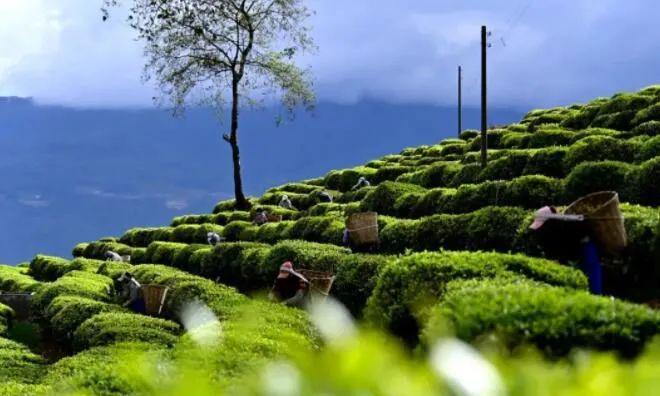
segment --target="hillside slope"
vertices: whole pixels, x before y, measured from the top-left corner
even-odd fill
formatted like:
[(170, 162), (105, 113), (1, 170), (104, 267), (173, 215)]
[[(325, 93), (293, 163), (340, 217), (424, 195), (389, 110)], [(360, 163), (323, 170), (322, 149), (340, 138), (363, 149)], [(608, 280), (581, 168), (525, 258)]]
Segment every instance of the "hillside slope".
[[(5, 386), (9, 391), (51, 389), (61, 377), (69, 378), (71, 383), (95, 391), (128, 392), (136, 385), (119, 381), (108, 371), (86, 363), (102, 356), (107, 368), (120, 364), (122, 353), (132, 349), (171, 356), (180, 354), (189, 340), (180, 311), (192, 298), (205, 303), (224, 325), (226, 340), (207, 363), (217, 371), (221, 384), (248, 372), (261, 361), (286, 355), (292, 344), (303, 350), (318, 348), (318, 336), (305, 313), (244, 296), (269, 288), (281, 262), (288, 260), (310, 269), (333, 270), (337, 276), (332, 295), (367, 323), (390, 331), (411, 345), (430, 345), (447, 323), (462, 340), (472, 341), (496, 331), (510, 347), (532, 343), (549, 356), (565, 356), (573, 347), (612, 350), (629, 357), (636, 356), (650, 338), (660, 332), (660, 315), (652, 309), (624, 300), (642, 302), (657, 298), (660, 270), (660, 85), (631, 94), (621, 94), (582, 105), (529, 112), (520, 123), (489, 130), (489, 165), (482, 169), (478, 163), (480, 139), (474, 130), (432, 146), (412, 147), (352, 169), (332, 171), (323, 177), (274, 187), (261, 197), (253, 198), (251, 212), (235, 211), (231, 200), (218, 203), (211, 213), (176, 217), (168, 227), (130, 229), (122, 236), (76, 245), (73, 260), (38, 255), (26, 268), (0, 267), (0, 291), (37, 290), (32, 308), (45, 328), (74, 355), (49, 366), (18, 345), (8, 344), (2, 348), (25, 357), (26, 367), (14, 369)], [(574, 268), (574, 257), (543, 244), (528, 229), (535, 209), (550, 204), (562, 206), (587, 193), (606, 190), (619, 192), (630, 244), (620, 258), (605, 260), (606, 292), (619, 298), (589, 295), (585, 276)], [(119, 307), (107, 291), (113, 289), (113, 279), (128, 269), (143, 283), (170, 285), (164, 318), (146, 320)], [(346, 215), (364, 211), (378, 211), (381, 242), (379, 251), (352, 252), (341, 246)], [(260, 207), (284, 219), (257, 227), (251, 221)], [(131, 256), (131, 264), (101, 262), (108, 250)], [(219, 232), (228, 241), (212, 248), (205, 244), (207, 232)], [(246, 309), (255, 319), (246, 333), (240, 321)], [(278, 208), (282, 195), (288, 195), (297, 210)], [(366, 177), (373, 185), (351, 192), (359, 177)], [(334, 196), (334, 203), (320, 203), (319, 192), (326, 190)], [(29, 370), (32, 376), (23, 376), (20, 370)], [(99, 375), (108, 382), (92, 380)]]

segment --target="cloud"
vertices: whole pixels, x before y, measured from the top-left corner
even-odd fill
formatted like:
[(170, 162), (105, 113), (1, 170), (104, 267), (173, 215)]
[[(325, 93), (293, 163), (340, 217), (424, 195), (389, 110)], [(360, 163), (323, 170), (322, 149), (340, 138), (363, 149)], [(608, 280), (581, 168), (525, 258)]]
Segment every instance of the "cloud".
[(177, 210), (182, 210), (188, 207), (189, 206), (188, 202), (184, 199), (173, 199), (165, 201), (165, 205), (168, 209)]
[(103, 190), (97, 187), (83, 186), (79, 186), (75, 188), (75, 192), (80, 195), (90, 196), (103, 199), (128, 201), (143, 200), (152, 200), (163, 201), (166, 208), (173, 210), (182, 210), (188, 208), (191, 200), (202, 199), (210, 197), (217, 200), (233, 197), (230, 193), (222, 192), (215, 192), (195, 189), (171, 191), (172, 192), (115, 192)]
[[(350, 103), (365, 98), (407, 103), (416, 102), (449, 105), (455, 102), (456, 68), (460, 63), (465, 69), (465, 103), (476, 106), (479, 100), (479, 28), (485, 23), (493, 33), (489, 55), (489, 100), (496, 106), (545, 106), (585, 100), (623, 90), (634, 90), (658, 81), (660, 62), (657, 52), (660, 31), (653, 28), (660, 6), (655, 0), (626, 1), (622, 0), (558, 0), (551, 2), (534, 1), (422, 0), (411, 2), (403, 0), (309, 0), (309, 6), (317, 12), (312, 21), (319, 52), (301, 59), (313, 68), (319, 100)], [(0, 4), (0, 95), (34, 96), (42, 102), (87, 106), (120, 106), (151, 105), (153, 90), (140, 80), (143, 61), (140, 44), (133, 40), (133, 33), (118, 16), (105, 23), (100, 22), (99, 2), (86, 0), (3, 0)]]
[(48, 207), (52, 204), (50, 201), (46, 200), (39, 194), (27, 197), (22, 197), (18, 199), (18, 203), (25, 206), (36, 208), (43, 208)]

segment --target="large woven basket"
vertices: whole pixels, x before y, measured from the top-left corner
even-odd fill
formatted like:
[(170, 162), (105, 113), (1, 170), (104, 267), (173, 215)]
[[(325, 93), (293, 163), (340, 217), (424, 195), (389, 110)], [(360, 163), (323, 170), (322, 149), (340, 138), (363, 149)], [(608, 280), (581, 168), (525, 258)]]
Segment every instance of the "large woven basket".
[(311, 303), (316, 304), (324, 302), (327, 297), (328, 296), (334, 282), (335, 278), (334, 274), (328, 272), (300, 269), (298, 272), (310, 282), (310, 293)]
[(156, 316), (161, 314), (164, 304), (169, 288), (165, 286), (159, 285), (142, 285), (142, 290), (147, 314), (150, 315)]
[(283, 220), (283, 216), (281, 215), (267, 214), (267, 221), (270, 222), (280, 222)]
[(375, 244), (379, 244), (378, 214), (375, 212), (368, 212), (366, 213), (357, 213), (349, 216), (346, 222), (346, 227), (349, 233), (350, 239), (353, 245), (357, 246)]
[(575, 201), (565, 211), (566, 214), (581, 214), (585, 216), (585, 221), (592, 237), (597, 245), (607, 253), (615, 255), (620, 253), (627, 245), (627, 236), (624, 224), (624, 218), (619, 208), (619, 201), (617, 192), (608, 191), (590, 194)]

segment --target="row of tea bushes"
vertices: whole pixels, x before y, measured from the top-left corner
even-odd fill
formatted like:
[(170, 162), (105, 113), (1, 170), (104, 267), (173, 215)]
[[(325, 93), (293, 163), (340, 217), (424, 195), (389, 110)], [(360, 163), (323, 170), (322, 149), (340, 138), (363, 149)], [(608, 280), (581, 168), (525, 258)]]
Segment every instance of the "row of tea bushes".
[(43, 358), (31, 352), (28, 347), (17, 342), (0, 337), (0, 394), (7, 395), (27, 395), (42, 388), (37, 385), (45, 371), (45, 362)]
[(415, 218), (440, 213), (465, 213), (474, 211), (487, 206), (514, 206), (531, 209), (537, 208), (550, 204), (559, 205), (568, 203), (589, 193), (600, 191), (618, 191), (621, 202), (638, 203), (650, 206), (660, 205), (660, 188), (655, 181), (660, 175), (660, 156), (637, 166), (619, 162), (594, 162), (584, 163), (576, 167), (564, 181), (543, 176), (533, 175), (518, 177), (508, 181), (489, 181), (476, 184), (465, 184), (455, 189), (439, 188), (428, 190), (414, 184), (395, 182), (384, 182), (370, 192), (360, 204), (360, 210), (406, 218)]
[(1, 304), (0, 305), (0, 337), (7, 335), (7, 331), (12, 320), (15, 316), (15, 313), (11, 307)]
[(496, 334), (502, 343), (511, 348), (527, 344), (534, 345), (550, 355), (565, 355), (575, 348), (615, 350), (628, 357), (637, 355), (645, 344), (660, 331), (660, 313), (645, 306), (628, 303), (609, 297), (595, 296), (584, 291), (550, 286), (526, 280), (495, 280), (450, 282), (442, 296), (442, 300), (433, 311), (426, 333), (433, 339), (432, 333), (449, 325), (457, 337), (470, 342), (492, 333)]
[(10, 266), (0, 265), (0, 290), (6, 292), (32, 292), (38, 290), (41, 284), (31, 276), (27, 274), (28, 268)]
[(416, 342), (420, 329), (418, 317), (423, 324), (428, 314), (428, 309), (441, 298), (448, 282), (459, 279), (509, 278), (524, 277), (550, 284), (586, 290), (587, 280), (581, 272), (548, 260), (531, 258), (523, 255), (475, 252), (441, 252), (439, 253), (418, 253), (402, 257), (390, 263), (380, 270), (373, 292), (369, 298), (365, 312), (367, 318), (370, 322), (388, 330), (408, 341)]

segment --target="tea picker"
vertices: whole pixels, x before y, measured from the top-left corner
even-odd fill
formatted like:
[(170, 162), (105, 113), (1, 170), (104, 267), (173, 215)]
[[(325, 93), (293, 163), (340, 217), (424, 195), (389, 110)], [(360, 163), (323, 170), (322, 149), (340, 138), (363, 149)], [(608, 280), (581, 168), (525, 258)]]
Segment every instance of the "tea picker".
[(582, 197), (567, 207), (563, 214), (559, 214), (554, 207), (546, 206), (536, 212), (535, 219), (530, 228), (541, 234), (547, 245), (571, 257), (581, 257), (580, 268), (588, 277), (590, 291), (595, 294), (602, 294), (602, 266), (600, 260), (600, 254), (618, 255), (627, 245), (627, 239), (623, 217), (619, 209), (618, 193), (614, 192), (598, 192)]
[(279, 203), (279, 206), (286, 209), (292, 210), (296, 210), (288, 196), (289, 195), (283, 195)]
[(255, 215), (253, 222), (254, 225), (256, 225), (260, 226), (268, 222), (268, 214), (266, 210), (264, 209), (259, 209)]
[(333, 201), (333, 197), (326, 191), (321, 191), (318, 196), (321, 203), (332, 203)]
[(310, 283), (303, 275), (295, 271), (292, 262), (286, 261), (280, 267), (279, 272), (269, 295), (270, 299), (280, 301), (283, 305), (302, 308), (305, 304), (307, 295), (308, 295)]
[(117, 253), (113, 251), (106, 251), (104, 255), (107, 261), (120, 262), (122, 262), (122, 257)]
[(359, 189), (363, 187), (367, 187), (371, 186), (370, 182), (364, 177), (363, 176), (358, 179), (357, 183), (353, 186), (351, 190), (354, 191)]
[(281, 266), (270, 296), (271, 300), (277, 300), (286, 305), (302, 308), (309, 303), (314, 304), (318, 304), (323, 303), (328, 296), (335, 279), (334, 273), (306, 269), (294, 270), (292, 262), (288, 261)]
[(128, 271), (120, 276), (117, 280), (122, 287), (121, 297), (126, 300), (122, 305), (138, 313), (146, 313), (146, 308), (144, 298), (142, 291), (142, 286)]
[(224, 241), (225, 239), (219, 236), (217, 233), (213, 232), (208, 232), (207, 235), (207, 240), (208, 244), (212, 246), (216, 246), (219, 243)]

